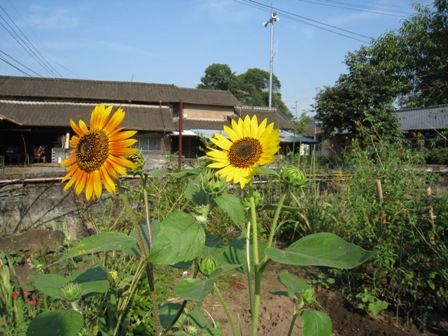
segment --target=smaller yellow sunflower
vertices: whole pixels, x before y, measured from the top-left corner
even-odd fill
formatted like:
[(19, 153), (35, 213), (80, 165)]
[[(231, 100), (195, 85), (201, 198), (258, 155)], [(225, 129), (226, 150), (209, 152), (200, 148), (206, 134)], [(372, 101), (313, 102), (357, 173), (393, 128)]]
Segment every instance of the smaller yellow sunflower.
[(213, 161), (207, 167), (219, 169), (216, 173), (219, 176), (225, 178), (227, 182), (239, 183), (242, 189), (253, 177), (255, 168), (259, 166), (268, 164), (274, 161), (274, 156), (279, 151), (280, 136), (279, 131), (275, 129), (273, 123), (268, 124), (267, 118), (259, 124), (255, 114), (251, 119), (248, 115), (243, 119), (239, 118), (238, 121), (232, 120), (231, 127), (224, 126), (224, 130), (228, 137), (222, 135), (217, 133), (210, 139), (219, 149), (210, 148), (206, 154), (209, 159)]
[(64, 192), (71, 187), (73, 187), (77, 195), (81, 194), (85, 188), (85, 195), (87, 200), (94, 199), (98, 199), (102, 193), (103, 184), (107, 191), (111, 193), (115, 192), (115, 180), (121, 175), (126, 175), (126, 168), (134, 169), (136, 164), (124, 158), (134, 154), (139, 150), (136, 148), (128, 148), (138, 141), (131, 138), (138, 132), (134, 131), (123, 131), (122, 128), (118, 128), (125, 116), (125, 112), (119, 107), (110, 118), (109, 116), (112, 110), (112, 106), (106, 107), (100, 104), (96, 106), (92, 112), (90, 122), (90, 130), (82, 119), (77, 125), (72, 119), (70, 122), (72, 128), (76, 134), (70, 139), (71, 155), (72, 156), (62, 162), (60, 166), (67, 167), (67, 173), (63, 180), (68, 182), (64, 188)]

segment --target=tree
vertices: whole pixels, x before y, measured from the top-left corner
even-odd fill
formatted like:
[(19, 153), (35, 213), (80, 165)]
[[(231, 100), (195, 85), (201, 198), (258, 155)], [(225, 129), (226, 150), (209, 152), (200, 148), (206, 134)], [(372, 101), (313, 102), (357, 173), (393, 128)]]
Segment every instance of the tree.
[[(262, 106), (268, 106), (269, 86), (269, 72), (256, 68), (251, 68), (241, 74), (237, 75), (233, 73), (229, 66), (225, 64), (212, 64), (205, 69), (205, 74), (201, 79), (201, 83), (196, 87), (201, 88), (230, 90), (240, 102), (245, 105)], [(272, 103), (273, 107), (277, 107), (284, 114), (291, 117), (292, 115), (282, 100), (280, 92), (281, 85), (279, 79), (273, 74), (273, 82)]]
[(401, 28), (396, 32), (390, 32), (373, 41), (370, 45), (348, 54), (345, 61), (349, 73), (341, 75), (333, 86), (324, 87), (316, 96), (316, 118), (322, 122), (323, 130), (326, 135), (330, 135), (338, 131), (348, 132), (354, 136), (358, 135), (358, 125), (368, 127), (374, 125), (379, 132), (385, 134), (393, 133), (397, 124), (391, 112), (397, 107), (423, 107), (431, 105), (448, 103), (448, 63), (445, 58), (448, 52), (448, 0), (435, 0), (435, 12), (423, 7), (418, 7), (416, 14), (404, 22)]
[(205, 75), (201, 79), (201, 83), (196, 87), (199, 88), (212, 89), (225, 90), (229, 90), (229, 85), (232, 80), (235, 76), (230, 67), (226, 64), (221, 64), (215, 63), (208, 66), (205, 71)]

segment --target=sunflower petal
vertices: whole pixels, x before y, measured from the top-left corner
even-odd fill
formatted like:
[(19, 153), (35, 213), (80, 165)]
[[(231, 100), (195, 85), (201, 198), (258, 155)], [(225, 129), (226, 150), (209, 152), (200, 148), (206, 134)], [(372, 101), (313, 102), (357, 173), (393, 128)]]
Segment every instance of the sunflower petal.
[(95, 170), (93, 173), (93, 186), (95, 198), (98, 199), (101, 197), (102, 191), (102, 187), (101, 178), (99, 170)]
[(110, 135), (112, 131), (114, 131), (123, 120), (125, 116), (125, 112), (120, 108), (118, 108), (109, 120), (105, 126), (104, 129), (107, 135)]

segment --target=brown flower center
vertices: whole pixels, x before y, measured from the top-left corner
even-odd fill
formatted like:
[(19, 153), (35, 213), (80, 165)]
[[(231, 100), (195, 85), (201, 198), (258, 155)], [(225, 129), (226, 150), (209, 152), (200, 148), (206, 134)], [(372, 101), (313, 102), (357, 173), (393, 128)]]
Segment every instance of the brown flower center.
[(108, 157), (109, 151), (109, 140), (106, 134), (101, 130), (93, 130), (95, 131), (90, 131), (86, 134), (81, 136), (77, 145), (76, 150), (76, 155), (78, 166), (84, 171), (89, 173), (100, 168), (105, 161)]
[(245, 138), (240, 139), (233, 143), (229, 150), (228, 155), (229, 160), (232, 165), (239, 168), (247, 168), (253, 166), (259, 159), (262, 153), (262, 147), (258, 139), (247, 137), (243, 137)]

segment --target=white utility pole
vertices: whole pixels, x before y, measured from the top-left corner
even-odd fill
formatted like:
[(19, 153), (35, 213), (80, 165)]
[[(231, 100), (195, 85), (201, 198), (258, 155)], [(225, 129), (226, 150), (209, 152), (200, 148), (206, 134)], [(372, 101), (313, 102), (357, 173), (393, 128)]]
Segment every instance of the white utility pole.
[(272, 104), (272, 84), (273, 68), (274, 58), (273, 45), (274, 27), (274, 23), (280, 20), (276, 12), (272, 12), (271, 15), (270, 19), (264, 23), (264, 27), (267, 27), (270, 23), (270, 47), (269, 68), (269, 110), (271, 110)]

